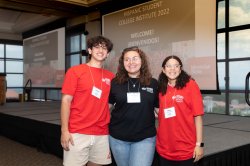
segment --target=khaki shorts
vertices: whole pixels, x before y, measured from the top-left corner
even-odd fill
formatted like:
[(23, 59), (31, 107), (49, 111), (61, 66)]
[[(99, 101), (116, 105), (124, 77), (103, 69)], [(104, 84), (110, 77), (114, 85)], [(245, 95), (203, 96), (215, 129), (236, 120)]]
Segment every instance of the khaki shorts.
[(87, 135), (74, 133), (70, 135), (72, 135), (74, 143), (73, 147), (70, 143), (69, 147), (69, 151), (64, 150), (63, 165), (66, 166), (81, 166), (85, 165), (89, 161), (95, 163), (95, 164), (106, 165), (111, 163), (111, 155), (109, 145), (108, 135)]

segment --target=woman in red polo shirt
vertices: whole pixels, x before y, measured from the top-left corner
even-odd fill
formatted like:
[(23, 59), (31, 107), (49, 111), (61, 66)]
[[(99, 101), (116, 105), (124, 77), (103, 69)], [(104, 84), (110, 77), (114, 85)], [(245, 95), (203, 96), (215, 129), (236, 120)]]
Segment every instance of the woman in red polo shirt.
[(175, 56), (169, 56), (163, 61), (162, 66), (162, 71), (159, 76), (159, 115), (158, 113), (159, 124), (157, 133), (157, 137), (156, 148), (158, 153), (160, 157), (160, 166), (192, 166), (194, 162), (195, 162), (202, 158), (203, 154), (202, 129), (202, 115), (204, 114), (202, 98), (199, 88), (195, 80), (182, 69), (183, 65), (179, 57)]

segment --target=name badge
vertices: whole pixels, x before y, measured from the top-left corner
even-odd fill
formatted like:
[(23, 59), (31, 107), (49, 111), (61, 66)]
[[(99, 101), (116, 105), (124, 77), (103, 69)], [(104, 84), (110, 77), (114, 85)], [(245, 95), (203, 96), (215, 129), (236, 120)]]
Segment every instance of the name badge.
[(177, 116), (176, 115), (175, 108), (173, 107), (168, 108), (164, 109), (164, 114), (165, 118), (169, 118)]
[(97, 88), (94, 86), (93, 85), (92, 92), (91, 94), (99, 99), (101, 98), (102, 90)]
[(127, 95), (127, 103), (140, 103), (141, 102), (140, 93), (141, 92), (128, 92)]

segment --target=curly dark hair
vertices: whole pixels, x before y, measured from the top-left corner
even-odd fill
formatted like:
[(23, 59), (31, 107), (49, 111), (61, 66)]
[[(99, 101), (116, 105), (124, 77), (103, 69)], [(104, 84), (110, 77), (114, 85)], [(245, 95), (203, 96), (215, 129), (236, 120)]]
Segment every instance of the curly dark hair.
[[(106, 46), (108, 51), (108, 53), (111, 52), (112, 48), (113, 50), (113, 43), (107, 38), (103, 36), (94, 36), (96, 37), (89, 38), (87, 41), (87, 46), (88, 50), (89, 48), (91, 49), (96, 46), (101, 45), (99, 44)], [(91, 58), (91, 56), (88, 52), (88, 62)]]
[[(181, 69), (181, 73), (180, 74), (177, 78), (175, 87), (178, 89), (180, 89), (184, 88), (191, 78), (192, 79), (193, 79), (188, 73), (183, 70), (183, 66), (182, 62), (178, 56), (172, 55), (165, 58), (162, 64), (162, 68), (164, 68), (166, 64), (170, 59), (174, 59), (178, 61), (180, 65)], [(163, 96), (164, 95), (166, 94), (168, 83), (168, 79), (165, 73), (164, 74), (163, 71), (159, 74), (158, 80), (159, 88), (159, 92), (161, 92)]]
[(103, 36), (94, 36), (96, 37), (89, 38), (87, 41), (87, 48), (90, 48), (91, 49), (96, 46), (100, 44), (106, 46), (109, 53), (113, 48), (113, 43), (107, 38)]
[(123, 84), (124, 82), (128, 81), (129, 77), (128, 73), (126, 70), (124, 66), (124, 56), (127, 52), (132, 51), (136, 51), (139, 55), (141, 59), (141, 62), (140, 75), (138, 76), (141, 84), (145, 86), (145, 85), (149, 85), (152, 77), (152, 75), (149, 69), (148, 61), (145, 53), (140, 49), (136, 46), (132, 46), (134, 47), (125, 48), (122, 53), (122, 54), (119, 59), (119, 62), (117, 72), (115, 77), (114, 80), (116, 82), (119, 84)]

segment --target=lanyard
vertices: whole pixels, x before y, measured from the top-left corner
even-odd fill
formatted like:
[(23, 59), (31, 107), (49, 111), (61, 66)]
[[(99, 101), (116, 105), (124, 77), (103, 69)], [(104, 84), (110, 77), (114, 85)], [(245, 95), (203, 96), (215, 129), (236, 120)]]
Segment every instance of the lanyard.
[[(172, 102), (172, 106), (174, 106), (174, 98), (173, 97), (175, 97), (176, 92), (176, 88), (174, 88), (174, 93), (172, 97)], [(167, 99), (166, 95), (167, 97), (167, 92), (164, 98), (165, 100), (164, 104), (164, 108), (166, 108)]]
[[(90, 66), (88, 66), (91, 76), (94, 87), (95, 87), (95, 82), (91, 71)], [(101, 89), (102, 91), (102, 87), (103, 73), (103, 69), (102, 67), (102, 72), (101, 85)]]

